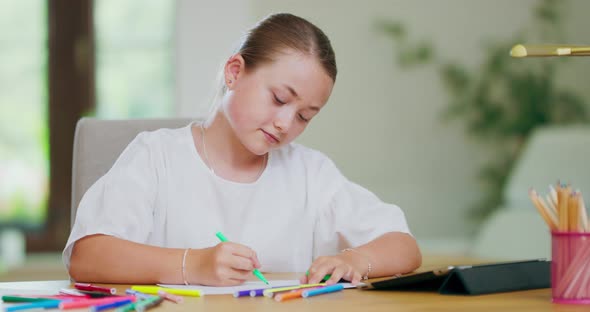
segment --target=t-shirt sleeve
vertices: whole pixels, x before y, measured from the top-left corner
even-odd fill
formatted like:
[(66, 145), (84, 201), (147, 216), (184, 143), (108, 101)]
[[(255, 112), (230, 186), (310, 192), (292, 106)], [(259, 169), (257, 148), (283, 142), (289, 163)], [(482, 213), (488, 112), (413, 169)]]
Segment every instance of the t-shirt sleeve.
[(145, 243), (153, 227), (153, 207), (155, 199), (157, 186), (157, 177), (153, 149), (150, 143), (149, 133), (141, 133), (129, 144), (109, 171), (92, 185), (83, 196), (77, 210), (76, 219), (62, 256), (65, 266), (69, 268), (71, 254), (74, 243), (83, 237), (95, 234), (104, 234), (139, 243)]
[(398, 206), (383, 202), (374, 194), (361, 186), (346, 179), (330, 161), (324, 167), (322, 175), (319, 180), (325, 180), (323, 194), (320, 205), (315, 229), (314, 258), (318, 256), (334, 254), (343, 248), (363, 245), (388, 232), (399, 232), (411, 234), (403, 211)]

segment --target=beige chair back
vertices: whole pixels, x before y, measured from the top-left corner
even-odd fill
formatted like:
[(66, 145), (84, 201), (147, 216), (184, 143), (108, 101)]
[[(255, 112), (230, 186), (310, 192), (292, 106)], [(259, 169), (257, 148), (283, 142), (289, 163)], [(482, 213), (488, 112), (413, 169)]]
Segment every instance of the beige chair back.
[(140, 119), (118, 120), (104, 120), (93, 118), (83, 118), (78, 121), (75, 132), (73, 151), (72, 178), (71, 213), (71, 227), (73, 225), (80, 200), (89, 187), (108, 171), (125, 148), (140, 132), (156, 130), (162, 128), (179, 128), (189, 124), (192, 119)]

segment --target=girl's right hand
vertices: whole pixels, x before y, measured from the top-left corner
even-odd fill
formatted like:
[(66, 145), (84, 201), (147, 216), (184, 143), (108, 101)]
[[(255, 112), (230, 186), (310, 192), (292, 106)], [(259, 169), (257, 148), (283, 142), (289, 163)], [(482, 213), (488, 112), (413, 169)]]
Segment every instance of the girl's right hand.
[(252, 278), (252, 271), (256, 268), (260, 268), (260, 263), (255, 252), (249, 247), (239, 244), (231, 242), (222, 242), (213, 247), (196, 250), (189, 250), (187, 257), (186, 267), (187, 281), (190, 283), (196, 283), (204, 285), (219, 286), (233, 286), (241, 284), (246, 280)]

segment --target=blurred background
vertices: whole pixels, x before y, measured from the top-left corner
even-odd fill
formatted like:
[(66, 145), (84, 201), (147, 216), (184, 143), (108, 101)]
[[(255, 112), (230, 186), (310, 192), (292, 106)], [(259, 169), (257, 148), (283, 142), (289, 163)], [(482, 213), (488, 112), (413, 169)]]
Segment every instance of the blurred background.
[[(590, 31), (586, 16), (590, 9), (589, 0), (552, 1), (548, 0), (494, 1), (474, 0), (373, 0), (369, 1), (315, 0), (284, 1), (258, 0), (229, 1), (225, 0), (0, 0), (0, 281), (67, 278), (60, 254), (69, 234), (72, 150), (75, 122), (84, 115), (110, 119), (186, 117), (204, 117), (209, 110), (220, 65), (233, 53), (245, 31), (260, 19), (273, 12), (288, 12), (304, 17), (317, 25), (330, 37), (337, 56), (339, 75), (330, 102), (297, 141), (328, 154), (348, 178), (376, 193), (382, 200), (399, 205), (405, 212), (413, 232), (425, 254), (478, 255), (484, 241), (509, 245), (508, 239), (484, 230), (500, 215), (512, 210), (522, 215), (509, 217), (513, 232), (546, 233), (532, 205), (524, 200), (510, 201), (509, 194), (526, 197), (527, 188), (514, 185), (517, 170), (527, 186), (545, 187), (560, 178), (590, 192), (590, 171), (570, 162), (565, 151), (548, 179), (531, 180), (520, 170), (530, 139), (542, 128), (553, 133), (574, 127), (577, 134), (587, 131), (590, 90), (584, 77), (590, 72), (590, 58), (511, 59), (508, 51), (516, 43), (590, 43)], [(549, 244), (546, 236), (529, 243), (546, 246), (523, 256), (545, 254)], [(590, 144), (580, 151), (581, 142), (566, 138), (578, 156), (589, 155)], [(505, 258), (503, 254), (483, 254), (492, 258)], [(514, 250), (524, 249), (515, 242)]]

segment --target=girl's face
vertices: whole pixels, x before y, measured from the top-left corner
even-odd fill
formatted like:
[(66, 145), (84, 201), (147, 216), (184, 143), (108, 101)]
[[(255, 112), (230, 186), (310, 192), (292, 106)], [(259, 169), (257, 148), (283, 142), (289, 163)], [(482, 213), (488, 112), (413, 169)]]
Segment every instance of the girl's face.
[(229, 59), (225, 68), (225, 76), (228, 87), (222, 106), (225, 115), (236, 136), (246, 149), (257, 155), (263, 155), (271, 149), (290, 143), (303, 132), (306, 127), (326, 103), (331, 93), (334, 83), (315, 58), (301, 53), (292, 52), (277, 55), (274, 62), (260, 65), (255, 70), (245, 71), (243, 58), (238, 54)]

